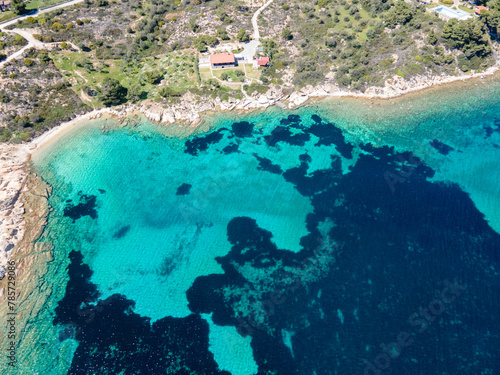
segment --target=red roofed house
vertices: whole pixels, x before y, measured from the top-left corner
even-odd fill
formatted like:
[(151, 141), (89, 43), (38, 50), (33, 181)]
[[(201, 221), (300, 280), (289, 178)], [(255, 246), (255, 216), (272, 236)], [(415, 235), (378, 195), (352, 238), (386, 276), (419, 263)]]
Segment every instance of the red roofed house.
[(260, 66), (264, 67), (267, 66), (270, 60), (270, 58), (268, 57), (259, 57), (257, 60), (257, 65)]
[(474, 10), (477, 15), (480, 15), (481, 10), (484, 10), (489, 11), (489, 8), (479, 5), (481, 6), (478, 6), (474, 7)]
[(219, 68), (234, 67), (236, 66), (236, 62), (234, 54), (230, 53), (231, 54), (218, 54), (210, 55), (210, 63), (213, 69), (214, 68)]

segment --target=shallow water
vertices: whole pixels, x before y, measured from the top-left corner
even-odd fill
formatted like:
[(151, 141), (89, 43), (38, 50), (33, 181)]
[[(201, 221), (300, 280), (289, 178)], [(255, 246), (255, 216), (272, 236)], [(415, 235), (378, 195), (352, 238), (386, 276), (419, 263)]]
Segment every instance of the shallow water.
[(387, 374), (489, 374), (499, 367), (500, 335), (494, 312), (498, 311), (500, 230), (500, 174), (498, 164), (500, 153), (499, 82), (490, 80), (467, 86), (460, 84), (390, 101), (328, 100), (293, 111), (270, 109), (249, 114), (212, 114), (197, 133), (183, 137), (177, 128), (168, 131), (146, 121), (135, 127), (119, 127), (110, 120), (96, 120), (80, 127), (34, 157), (34, 169), (54, 187), (51, 203), (54, 208), (43, 240), (54, 241), (54, 261), (46, 278), (57, 290), (41, 312), (46, 318), (27, 328), (38, 333), (32, 341), (19, 344), (24, 353), (44, 341), (45, 349), (33, 349), (35, 368), (42, 374), (157, 374), (161, 373), (228, 374), (364, 374), (381, 370)]

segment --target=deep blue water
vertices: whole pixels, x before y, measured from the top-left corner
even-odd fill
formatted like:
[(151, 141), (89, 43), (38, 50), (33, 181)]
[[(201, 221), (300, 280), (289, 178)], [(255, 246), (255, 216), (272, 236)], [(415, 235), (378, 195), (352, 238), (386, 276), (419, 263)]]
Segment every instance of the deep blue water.
[[(40, 172), (54, 187), (47, 237), (55, 239), (55, 257), (68, 266), (52, 278), (65, 277), (63, 298), (54, 301), (52, 326), (58, 333), (58, 344), (75, 343), (65, 371), (58, 369), (52, 373), (85, 374), (398, 374), (495, 374), (500, 371), (499, 276), (500, 238), (462, 185), (443, 176), (457, 176), (450, 166), (474, 150), (453, 141), (454, 137), (429, 137), (425, 142), (427, 161), (417, 151), (356, 137), (344, 125), (329, 120), (315, 107), (290, 114), (286, 112), (221, 122), (213, 130), (183, 138), (167, 137), (149, 124), (101, 133), (98, 126), (90, 126), (36, 163)], [(482, 132), (484, 164), (497, 168), (500, 151), (495, 146), (500, 138), (493, 113), (473, 131)], [(438, 159), (443, 167), (432, 169)]]

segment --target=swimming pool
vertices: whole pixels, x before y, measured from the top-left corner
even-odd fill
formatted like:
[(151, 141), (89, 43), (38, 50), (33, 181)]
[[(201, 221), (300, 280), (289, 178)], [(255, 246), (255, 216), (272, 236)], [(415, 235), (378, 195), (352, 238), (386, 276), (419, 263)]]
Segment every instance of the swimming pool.
[(461, 20), (463, 20), (467, 19), (471, 17), (471, 15), (461, 10), (455, 10), (445, 6), (440, 6), (436, 8), (433, 9), (437, 12), (445, 17), (449, 19), (454, 18)]

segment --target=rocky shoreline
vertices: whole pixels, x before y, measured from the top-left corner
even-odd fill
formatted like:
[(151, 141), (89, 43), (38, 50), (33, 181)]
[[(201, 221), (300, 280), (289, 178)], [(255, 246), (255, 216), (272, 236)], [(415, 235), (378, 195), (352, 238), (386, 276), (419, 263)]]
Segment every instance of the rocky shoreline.
[(25, 233), (24, 219), (25, 211), (21, 198), (27, 192), (26, 183), (29, 173), (28, 163), (32, 152), (59, 134), (79, 123), (104, 116), (117, 117), (120, 125), (133, 125), (138, 121), (131, 115), (143, 115), (151, 121), (163, 124), (184, 123), (194, 129), (201, 123), (203, 113), (219, 111), (242, 111), (261, 110), (274, 105), (290, 109), (297, 108), (313, 98), (322, 99), (332, 97), (347, 97), (371, 99), (389, 99), (399, 97), (408, 93), (424, 90), (424, 89), (457, 81), (462, 81), (472, 78), (483, 78), (496, 72), (500, 66), (496, 65), (482, 73), (454, 76), (422, 76), (406, 80), (398, 75), (387, 81), (383, 87), (372, 87), (361, 93), (347, 91), (328, 81), (322, 85), (305, 87), (288, 95), (272, 84), (265, 94), (246, 95), (243, 99), (230, 98), (226, 101), (216, 98), (206, 98), (200, 100), (190, 93), (185, 94), (180, 101), (165, 107), (151, 100), (147, 100), (138, 105), (123, 105), (118, 107), (95, 110), (51, 130), (28, 144), (16, 145), (0, 144), (0, 219), (0, 279), (4, 276), (7, 261), (18, 243), (22, 240)]
[(164, 124), (171, 124), (177, 122), (185, 122), (194, 126), (200, 123), (202, 113), (213, 111), (247, 111), (263, 109), (274, 105), (284, 108), (293, 109), (302, 105), (312, 98), (321, 99), (332, 97), (345, 97), (371, 99), (393, 99), (409, 93), (421, 91), (426, 89), (459, 81), (463, 81), (473, 78), (482, 78), (493, 75), (499, 70), (500, 66), (496, 65), (481, 73), (465, 74), (457, 76), (417, 76), (409, 80), (396, 76), (386, 81), (384, 87), (370, 87), (364, 93), (345, 90), (333, 83), (325, 83), (314, 87), (310, 85), (288, 95), (272, 84), (266, 93), (262, 94), (255, 93), (240, 99), (229, 98), (228, 101), (223, 101), (219, 98), (198, 100), (190, 93), (185, 94), (179, 103), (175, 103), (166, 108), (150, 100), (146, 100), (140, 105), (128, 105), (97, 111), (93, 116), (98, 117), (102, 113), (109, 113), (121, 117), (125, 116), (131, 112), (139, 112), (146, 116), (151, 121)]
[(30, 158), (29, 150), (27, 145), (18, 145), (0, 144), (0, 247), (0, 280), (4, 276), (6, 269), (7, 262), (13, 249), (24, 236), (25, 230), (24, 221), (25, 209), (21, 197), (25, 190), (26, 181), (29, 174), (27, 164)]

